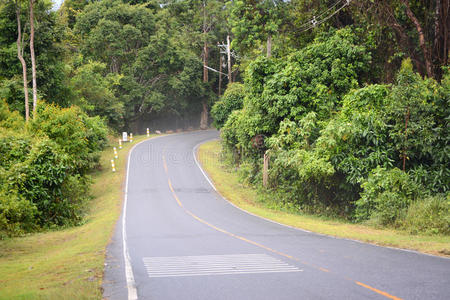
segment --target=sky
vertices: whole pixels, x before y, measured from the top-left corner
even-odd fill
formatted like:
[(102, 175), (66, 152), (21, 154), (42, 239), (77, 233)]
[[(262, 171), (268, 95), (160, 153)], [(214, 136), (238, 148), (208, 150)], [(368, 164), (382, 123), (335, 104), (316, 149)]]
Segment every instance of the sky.
[(54, 4), (53, 7), (54, 10), (56, 10), (60, 7), (64, 0), (52, 0)]

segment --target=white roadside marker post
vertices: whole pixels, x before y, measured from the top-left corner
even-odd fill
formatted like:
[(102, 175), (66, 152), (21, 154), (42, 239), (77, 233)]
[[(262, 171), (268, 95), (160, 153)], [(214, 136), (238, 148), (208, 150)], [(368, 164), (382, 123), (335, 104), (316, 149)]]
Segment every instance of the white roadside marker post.
[(149, 137), (150, 133), (149, 128), (147, 128), (147, 137)]
[(116, 147), (113, 148), (114, 152), (114, 155), (115, 159), (118, 159), (118, 155)]
[(133, 141), (133, 135), (134, 134), (130, 133), (130, 143), (134, 142)]
[(122, 141), (123, 140), (119, 139), (119, 149), (122, 149)]
[(115, 166), (114, 159), (111, 160), (112, 172), (116, 172)]

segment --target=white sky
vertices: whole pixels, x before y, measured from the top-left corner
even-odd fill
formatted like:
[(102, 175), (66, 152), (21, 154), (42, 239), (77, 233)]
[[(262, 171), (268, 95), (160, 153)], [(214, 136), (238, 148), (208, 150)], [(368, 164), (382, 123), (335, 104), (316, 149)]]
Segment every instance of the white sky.
[(60, 7), (64, 0), (52, 0), (53, 2), (53, 9), (56, 10)]

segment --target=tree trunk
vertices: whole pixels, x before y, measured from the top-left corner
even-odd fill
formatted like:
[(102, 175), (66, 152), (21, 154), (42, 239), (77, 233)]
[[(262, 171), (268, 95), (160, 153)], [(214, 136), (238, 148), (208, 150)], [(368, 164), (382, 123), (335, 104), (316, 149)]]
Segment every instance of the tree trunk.
[(30, 0), (30, 50), (32, 66), (32, 79), (33, 101), (33, 119), (37, 118), (36, 117), (37, 103), (37, 94), (36, 73), (36, 65), (34, 47), (34, 12), (33, 10), (34, 0)]
[(403, 154), (403, 171), (405, 171), (406, 167), (407, 152), (407, 148), (408, 130), (407, 132), (408, 126), (408, 122), (410, 118), (410, 109), (408, 105), (407, 110), (405, 116), (405, 136)]
[(272, 38), (271, 34), (269, 34), (267, 40), (267, 57), (269, 58), (271, 57), (272, 47)]
[(432, 78), (434, 74), (433, 69), (433, 64), (432, 64), (430, 52), (426, 43), (425, 35), (422, 27), (420, 23), (412, 11), (409, 5), (409, 0), (402, 0), (403, 4), (405, 5), (406, 11), (407, 14), (410, 20), (412, 21), (415, 26), (419, 36), (419, 44), (422, 50), (424, 57), (426, 68), (426, 70), (428, 77)]
[[(450, 33), (449, 10), (447, 9), (442, 9), (443, 14), (441, 16), (442, 21), (441, 22), (443, 28), (442, 29), (443, 40), (444, 40), (443, 50), (442, 50), (444, 55), (443, 60), (443, 65), (447, 65), (450, 63), (449, 58)], [(450, 6), (450, 1), (448, 0), (443, 0), (445, 1), (443, 7), (449, 8)]]
[(25, 119), (27, 123), (29, 120), (29, 97), (28, 93), (27, 74), (27, 70), (26, 63), (23, 57), (23, 48), (22, 33), (20, 17), (20, 5), (17, 0), (16, 0), (15, 4), (16, 6), (17, 28), (18, 32), (17, 43), (17, 55), (22, 65), (23, 79), (23, 84), (25, 100)]
[[(435, 13), (435, 27), (434, 46), (435, 48), (439, 48), (439, 40), (441, 28), (440, 29), (441, 4), (442, 6), (441, 0), (436, 0)], [(438, 56), (439, 55), (439, 51), (437, 51)]]
[(208, 74), (208, 69), (206, 68), (208, 65), (208, 58), (209, 52), (208, 54), (209, 49), (208, 48), (206, 40), (204, 43), (204, 48), (203, 50), (204, 54), (203, 61), (204, 65), (203, 74), (203, 82), (207, 82), (209, 81)]
[(263, 185), (266, 189), (267, 188), (269, 183), (268, 180), (268, 176), (269, 160), (269, 156), (267, 152), (267, 150), (265, 154), (264, 152), (263, 167)]
[(436, 0), (435, 8), (434, 25), (434, 37), (432, 55), (433, 61), (435, 68), (435, 75), (437, 80), (441, 80), (442, 76), (442, 71), (440, 67), (443, 66), (448, 65), (448, 45), (450, 41), (450, 38), (448, 30), (450, 20), (448, 20), (449, 9), (450, 5), (449, 0)]
[(208, 128), (208, 112), (207, 105), (205, 101), (203, 101), (202, 106), (203, 107), (202, 110), (200, 124), (200, 129), (204, 130)]

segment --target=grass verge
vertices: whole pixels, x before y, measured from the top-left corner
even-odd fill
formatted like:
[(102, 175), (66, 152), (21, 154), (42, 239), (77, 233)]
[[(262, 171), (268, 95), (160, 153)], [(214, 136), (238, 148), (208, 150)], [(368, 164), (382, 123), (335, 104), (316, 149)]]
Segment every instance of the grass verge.
[(0, 299), (102, 299), (101, 287), (103, 274), (106, 247), (112, 235), (114, 226), (120, 214), (123, 196), (122, 186), (126, 173), (127, 154), (133, 145), (147, 138), (143, 136), (136, 137), (132, 144), (126, 143), (122, 150), (118, 150), (119, 157), (116, 161), (116, 173), (111, 172), (111, 160), (114, 156), (112, 146), (108, 147), (101, 155), (101, 168), (92, 174), (93, 183), (91, 190), (93, 197), (84, 225), (65, 229), (34, 234), (28, 236), (0, 241)]
[(244, 185), (239, 182), (237, 174), (231, 170), (225, 163), (220, 160), (220, 156), (221, 146), (219, 141), (213, 141), (200, 145), (198, 152), (198, 158), (204, 169), (208, 174), (219, 192), (232, 203), (249, 212), (274, 221), (287, 225), (311, 231), (336, 237), (352, 239), (379, 245), (409, 249), (431, 254), (450, 257), (450, 236), (442, 236), (438, 235), (434, 236), (412, 235), (402, 231), (390, 229), (378, 229), (368, 226), (358, 224), (354, 224), (339, 220), (332, 220), (326, 219), (316, 216), (286, 212), (272, 209), (257, 201), (258, 197), (256, 190)]

